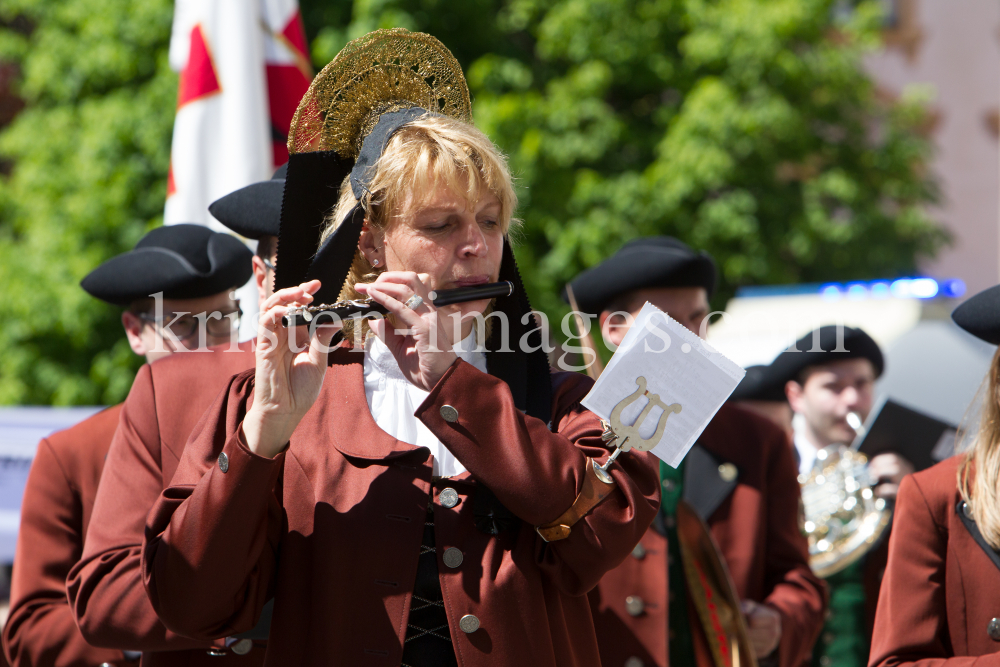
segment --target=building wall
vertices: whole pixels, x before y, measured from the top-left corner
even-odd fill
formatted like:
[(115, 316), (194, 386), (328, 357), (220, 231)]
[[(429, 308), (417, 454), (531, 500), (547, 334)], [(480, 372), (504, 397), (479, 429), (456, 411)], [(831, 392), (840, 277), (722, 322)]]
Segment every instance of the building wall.
[(952, 246), (921, 268), (929, 275), (940, 278), (957, 277), (965, 280), (970, 294), (1000, 282), (1000, 153), (998, 149), (998, 124), (1000, 120), (1000, 3), (995, 0), (894, 0), (894, 21), (886, 30), (887, 48), (869, 59), (869, 66), (880, 88), (891, 94), (901, 94), (909, 84), (930, 84), (936, 93), (932, 106), (936, 120), (931, 131), (937, 151), (933, 166), (942, 186), (942, 203), (932, 214), (946, 225), (955, 238)]

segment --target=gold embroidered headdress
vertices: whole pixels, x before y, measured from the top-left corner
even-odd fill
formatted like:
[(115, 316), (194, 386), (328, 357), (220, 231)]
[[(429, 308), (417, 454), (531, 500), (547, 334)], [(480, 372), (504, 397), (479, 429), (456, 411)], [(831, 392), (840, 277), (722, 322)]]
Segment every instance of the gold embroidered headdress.
[(351, 42), (317, 75), (300, 103), (292, 121), (288, 142), (289, 154), (331, 149), (346, 158), (357, 159), (363, 141), (374, 129), (380, 117), (385, 113), (416, 107), (472, 123), (469, 91), (459, 63), (445, 46), (433, 36), (399, 28), (372, 32)]

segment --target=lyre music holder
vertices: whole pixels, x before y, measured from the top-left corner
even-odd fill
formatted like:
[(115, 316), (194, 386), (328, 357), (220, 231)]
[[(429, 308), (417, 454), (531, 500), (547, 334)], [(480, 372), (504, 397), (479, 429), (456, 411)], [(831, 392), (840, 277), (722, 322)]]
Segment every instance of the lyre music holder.
[[(679, 414), (682, 410), (680, 403), (665, 404), (657, 394), (650, 394), (647, 389), (647, 380), (643, 375), (636, 378), (637, 390), (616, 404), (612, 411), (609, 422), (602, 420), (605, 428), (601, 438), (605, 443), (616, 448), (603, 466), (595, 466), (598, 475), (603, 481), (610, 482), (611, 478), (607, 471), (612, 462), (623, 452), (627, 452), (634, 448), (640, 451), (649, 451), (657, 445), (663, 436), (668, 418), (672, 414)], [(640, 437), (640, 428), (654, 406), (660, 407), (663, 411), (658, 420), (656, 429), (649, 438)], [(648, 398), (648, 402), (631, 425), (623, 424), (621, 418), (625, 409), (640, 399), (644, 395)]]

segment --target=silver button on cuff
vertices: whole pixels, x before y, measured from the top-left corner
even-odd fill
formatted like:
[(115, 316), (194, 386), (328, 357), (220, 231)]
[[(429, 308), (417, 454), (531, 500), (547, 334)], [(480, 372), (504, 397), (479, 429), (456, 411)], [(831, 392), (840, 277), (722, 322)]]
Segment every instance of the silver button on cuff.
[(636, 559), (641, 560), (646, 556), (646, 550), (644, 546), (640, 543), (633, 548), (631, 555)]
[(453, 508), (459, 504), (459, 496), (456, 490), (450, 487), (449, 487), (442, 490), (439, 495), (439, 503), (446, 508)]
[(625, 662), (623, 667), (644, 667), (644, 663), (639, 657), (635, 656), (630, 656)]
[(444, 552), (442, 558), (445, 565), (450, 568), (458, 568), (462, 563), (464, 559), (464, 556), (460, 549), (453, 547), (449, 547)]
[(634, 595), (627, 597), (625, 603), (627, 613), (633, 617), (637, 617), (643, 614), (645, 606), (641, 597)]
[(464, 633), (469, 634), (476, 632), (480, 627), (480, 620), (475, 616), (471, 614), (465, 614), (459, 621), (459, 627)]
[(459, 414), (457, 409), (449, 405), (445, 405), (440, 408), (440, 413), (442, 418), (449, 423), (453, 423), (457, 422), (459, 418)]
[(253, 649), (253, 641), (248, 638), (242, 638), (232, 644), (230, 648), (232, 652), (238, 655), (246, 655)]
[(735, 465), (731, 463), (724, 463), (718, 466), (718, 471), (721, 479), (726, 482), (732, 482), (738, 477), (738, 471)]
[(987, 628), (987, 632), (990, 638), (995, 641), (1000, 642), (1000, 618), (992, 618), (988, 623)]
[(218, 465), (221, 472), (224, 473), (228, 472), (229, 466), (229, 460), (227, 454), (223, 452), (219, 454), (218, 461)]

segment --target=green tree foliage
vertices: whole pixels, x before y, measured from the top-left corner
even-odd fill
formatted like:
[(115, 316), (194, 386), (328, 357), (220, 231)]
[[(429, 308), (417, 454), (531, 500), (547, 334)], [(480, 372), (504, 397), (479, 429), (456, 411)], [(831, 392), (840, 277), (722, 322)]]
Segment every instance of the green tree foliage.
[(21, 74), (16, 91), (28, 105), (0, 135), (0, 156), (13, 167), (0, 182), (0, 404), (110, 404), (124, 399), (141, 360), (130, 351), (120, 323), (120, 311), (95, 300), (78, 287), (82, 277), (105, 259), (131, 248), (146, 230), (161, 223), (177, 84), (166, 58), (173, 7), (169, 0), (4, 0), (0, 7), (0, 59), (18, 64)]
[[(878, 93), (863, 68), (862, 57), (878, 45), (882, 3), (820, 0), (470, 0), (456, 4), (439, 0), (357, 0), (348, 27), (309, 25), (317, 65), (321, 66), (349, 39), (377, 27), (399, 26), (431, 32), (449, 46), (467, 70), (477, 122), (509, 154), (519, 182), (525, 230), (517, 252), (535, 304), (554, 315), (565, 310), (557, 295), (563, 284), (583, 269), (598, 263), (632, 237), (669, 233), (713, 254), (720, 263), (723, 283), (717, 306), (739, 285), (859, 279), (913, 274), (919, 259), (930, 256), (947, 238), (922, 209), (937, 196), (927, 169), (930, 145), (919, 131), (926, 118), (919, 98), (890, 100)], [(307, 10), (320, 1), (302, 0)]]

